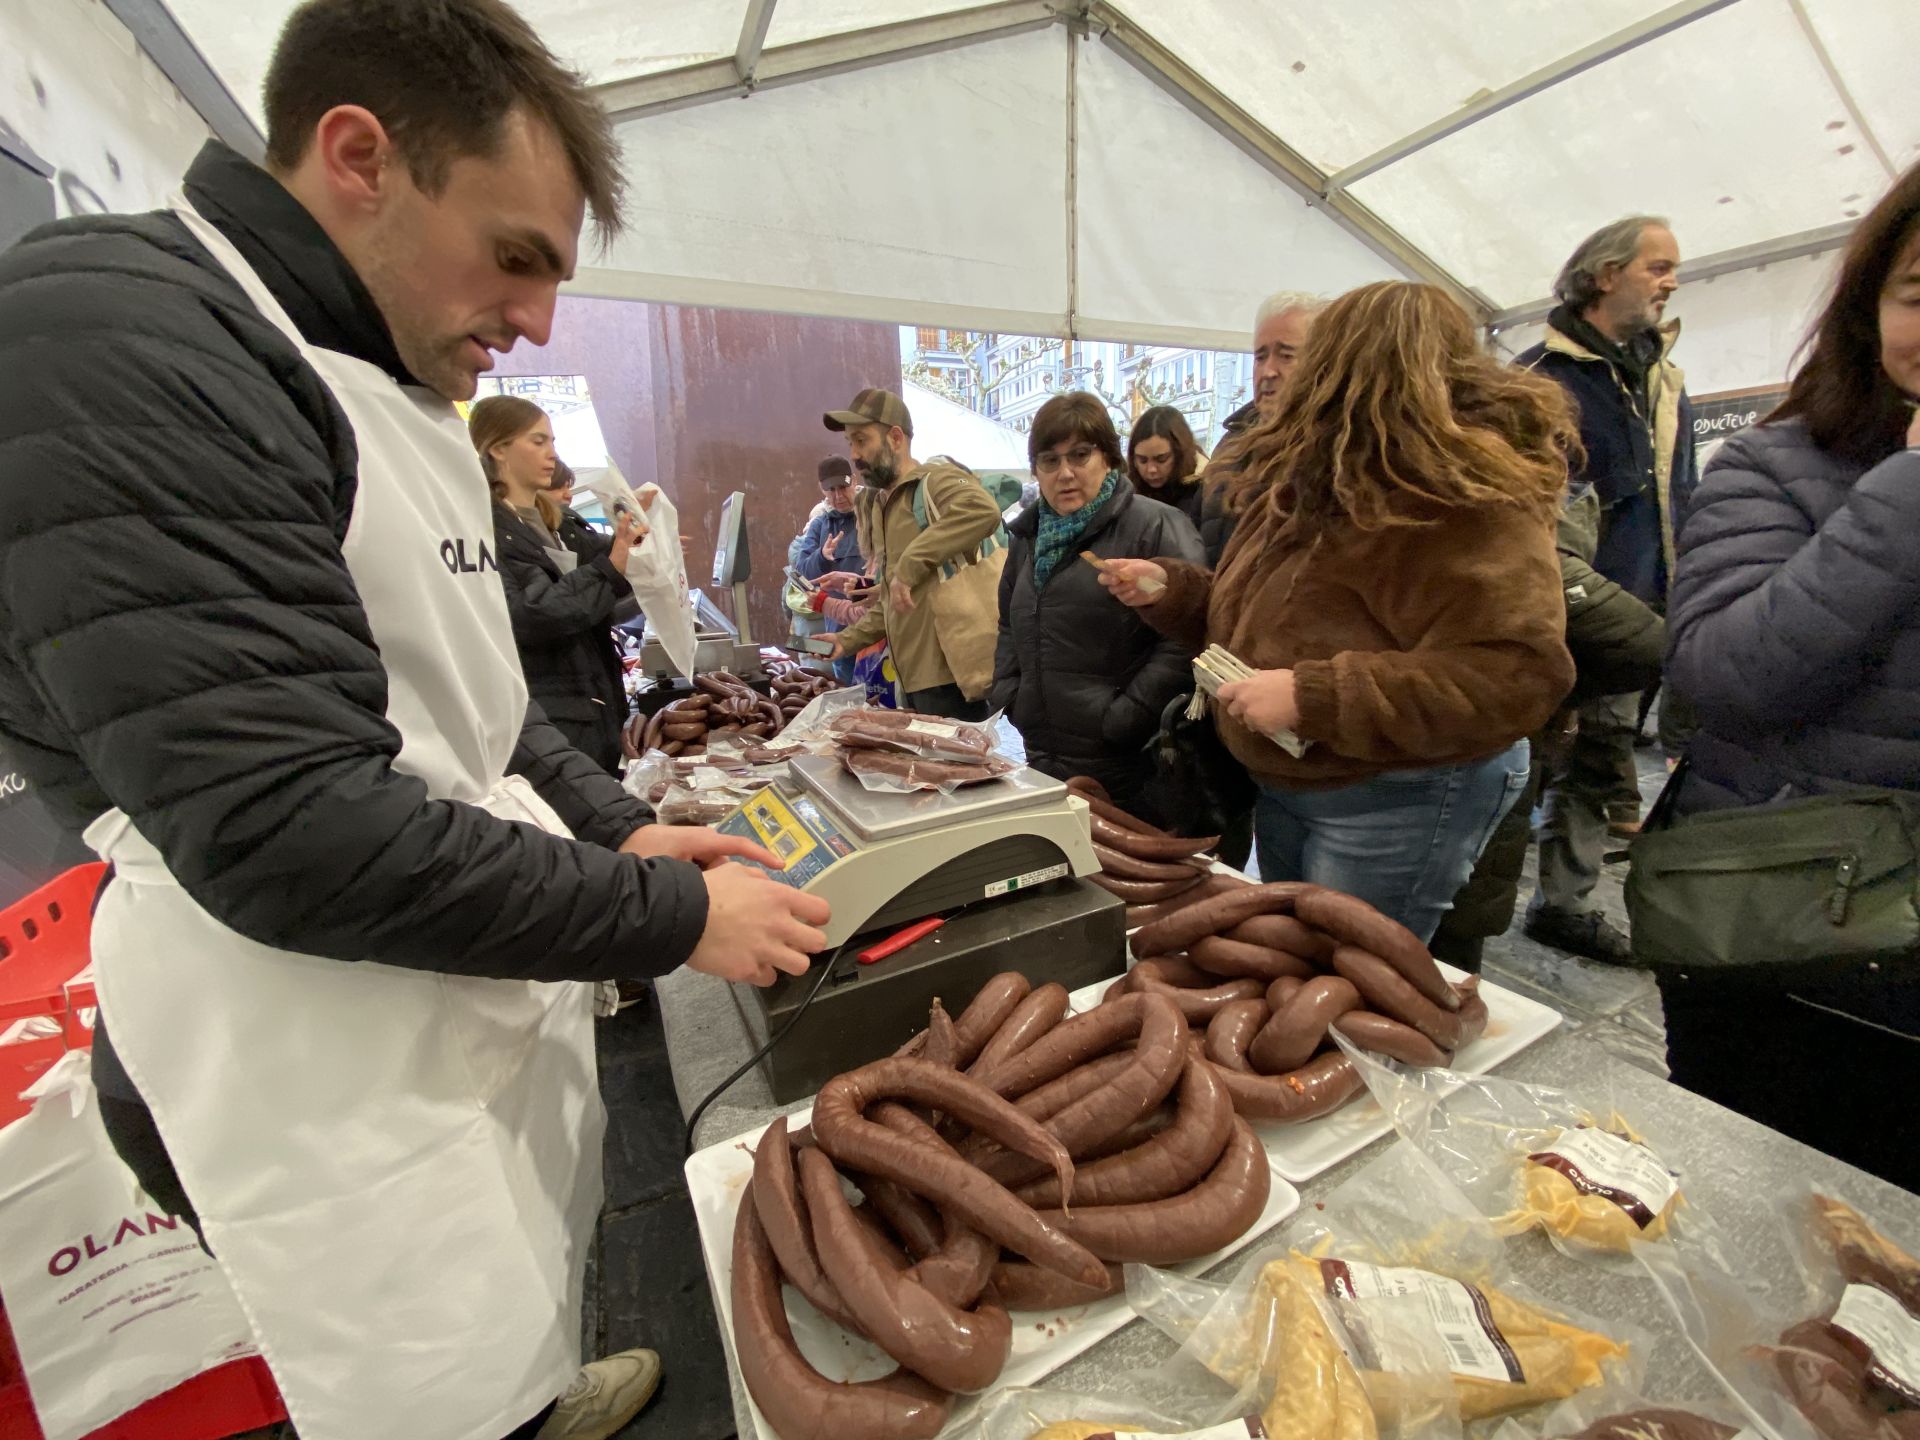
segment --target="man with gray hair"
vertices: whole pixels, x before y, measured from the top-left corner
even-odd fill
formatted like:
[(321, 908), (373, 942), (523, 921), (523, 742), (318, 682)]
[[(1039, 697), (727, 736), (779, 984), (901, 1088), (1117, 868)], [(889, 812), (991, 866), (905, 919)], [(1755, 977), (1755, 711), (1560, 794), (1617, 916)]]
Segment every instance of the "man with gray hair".
[[(1618, 219), (1579, 244), (1554, 283), (1559, 303), (1549, 316), (1547, 336), (1517, 361), (1563, 385), (1576, 408), (1586, 460), (1569, 479), (1575, 501), (1591, 491), (1598, 500), (1599, 526), (1592, 568), (1653, 611), (1664, 612), (1679, 520), (1696, 481), (1690, 408), (1681, 371), (1669, 359), (1680, 323), (1664, 321), (1665, 306), (1678, 284), (1679, 252), (1670, 227), (1661, 217), (1641, 215)], [(1632, 747), (1638, 724), (1638, 694), (1603, 695), (1579, 705), (1577, 735), (1547, 774), (1537, 893), (1529, 909), (1525, 932), (1538, 941), (1604, 963), (1630, 963), (1629, 939), (1600, 914), (1592, 896), (1599, 876), (1612, 804), (1628, 819), (1637, 813), (1638, 793)]]

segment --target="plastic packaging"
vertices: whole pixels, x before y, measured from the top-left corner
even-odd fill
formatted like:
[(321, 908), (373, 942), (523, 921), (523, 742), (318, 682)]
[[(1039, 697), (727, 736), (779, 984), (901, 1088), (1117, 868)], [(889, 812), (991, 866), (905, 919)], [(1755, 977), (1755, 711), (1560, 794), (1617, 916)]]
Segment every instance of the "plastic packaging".
[(1630, 1394), (1643, 1368), (1646, 1340), (1634, 1326), (1598, 1323), (1544, 1303), (1511, 1277), (1494, 1227), (1424, 1154), (1400, 1143), (1332, 1192), (1315, 1212), (1302, 1212), (1282, 1242), (1260, 1249), (1225, 1286), (1143, 1266), (1127, 1266), (1128, 1298), (1139, 1314), (1181, 1344), (1174, 1361), (1152, 1373), (1129, 1376), (1123, 1394), (1080, 1395), (1040, 1390), (1006, 1392), (984, 1411), (983, 1440), (1060, 1440), (1133, 1426), (1150, 1434), (1227, 1435), (1250, 1414), (1274, 1440), (1445, 1440), (1476, 1419), (1501, 1415), (1601, 1387)]
[(995, 750), (991, 729), (966, 722), (925, 716), (911, 712), (867, 707), (843, 712), (835, 716), (830, 727), (843, 747), (871, 749), (942, 760), (979, 762)]
[(1565, 1254), (1605, 1264), (1629, 1267), (1634, 1246), (1675, 1237), (1697, 1245), (1727, 1264), (1726, 1250), (1706, 1215), (1688, 1200), (1679, 1161), (1683, 1147), (1620, 1110), (1609, 1095), (1577, 1093), (1489, 1076), (1468, 1076), (1448, 1069), (1408, 1067), (1364, 1051), (1335, 1035), (1401, 1136), (1433, 1161), (1502, 1235), (1540, 1228)]
[(983, 783), (1015, 772), (1022, 767), (999, 755), (989, 754), (976, 761), (958, 761), (868, 750), (841, 751), (842, 764), (870, 791), (908, 793), (919, 791), (937, 791), (948, 795), (967, 785)]
[(1662, 1402), (1610, 1384), (1585, 1391), (1522, 1422), (1506, 1419), (1495, 1429), (1489, 1440), (1733, 1440), (1745, 1430), (1748, 1440), (1759, 1440), (1740, 1408), (1725, 1400)]
[(1920, 1435), (1920, 1268), (1911, 1251), (1912, 1237), (1893, 1236), (1865, 1210), (1831, 1189), (1802, 1187), (1782, 1197), (1780, 1238), (1802, 1283), (1769, 1291), (1741, 1285), (1699, 1255), (1673, 1247), (1648, 1247), (1637, 1255), (1679, 1320), (1683, 1331), (1731, 1396), (1751, 1412), (1760, 1429), (1780, 1440), (1913, 1440)]

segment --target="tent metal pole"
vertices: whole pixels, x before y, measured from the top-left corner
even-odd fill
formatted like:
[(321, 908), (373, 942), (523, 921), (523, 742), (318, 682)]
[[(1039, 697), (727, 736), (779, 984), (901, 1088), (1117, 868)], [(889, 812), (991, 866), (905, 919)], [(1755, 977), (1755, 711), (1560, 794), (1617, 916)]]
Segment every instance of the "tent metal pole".
[(1069, 350), (1064, 359), (1069, 359), (1078, 324), (1078, 230), (1077, 77), (1079, 32), (1070, 24), (1065, 31), (1067, 58), (1065, 84), (1065, 127), (1066, 261), (1067, 287), (1066, 320), (1064, 341)]
[(735, 72), (740, 82), (749, 88), (755, 84), (755, 75), (772, 19), (776, 0), (749, 0), (733, 61)]
[(1788, 1), (1805, 38), (1843, 104), (1853, 124), (1880, 164), (1888, 180), (1896, 179), (1899, 173), (1836, 66), (1824, 41), (1806, 10), (1803, 0)]
[(1472, 102), (1329, 176), (1321, 193), (1329, 197), (1342, 193), (1355, 183), (1474, 124), (1585, 71), (1605, 63), (1732, 4), (1736, 0), (1682, 0), (1628, 27), (1624, 28)]
[[(1684, 285), (1793, 259), (1819, 254), (1844, 246), (1857, 222), (1850, 221), (1712, 254), (1681, 263), (1681, 280)], [(1487, 322), (1492, 331), (1544, 320), (1558, 302), (1550, 298), (1500, 311)]]
[(820, 79), (883, 63), (939, 53), (1050, 26), (1062, 20), (1060, 0), (996, 0), (988, 5), (760, 50), (749, 83), (743, 81), (734, 56), (593, 86), (591, 92), (616, 124), (784, 85)]
[[(1132, 65), (1272, 173), (1400, 271), (1444, 289), (1466, 308), (1476, 323), (1485, 323), (1497, 308), (1490, 299), (1455, 277), (1367, 208), (1344, 194), (1325, 196), (1326, 175), (1224, 95), (1148, 33), (1135, 26), (1104, 0), (1094, 0), (1089, 11), (1089, 21), (1102, 28), (1102, 38)], [(1277, 282), (1270, 277), (1254, 283), (1269, 288)]]
[(266, 145), (259, 129), (161, 0), (106, 0), (108, 10), (131, 32), (137, 44), (171, 82), (221, 141), (256, 163), (264, 161)]

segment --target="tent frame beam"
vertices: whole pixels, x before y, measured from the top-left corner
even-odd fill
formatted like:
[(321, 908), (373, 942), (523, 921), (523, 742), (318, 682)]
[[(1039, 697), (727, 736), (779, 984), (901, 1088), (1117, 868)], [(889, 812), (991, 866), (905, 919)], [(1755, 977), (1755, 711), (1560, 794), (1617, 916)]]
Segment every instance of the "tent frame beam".
[(741, 31), (733, 60), (734, 70), (741, 84), (750, 88), (756, 84), (756, 72), (771, 23), (776, 0), (748, 0)]
[(1085, 13), (1088, 27), (1138, 70), (1317, 208), (1397, 269), (1446, 290), (1481, 324), (1489, 321), (1497, 307), (1485, 296), (1443, 268), (1365, 206), (1343, 194), (1326, 195), (1327, 175), (1222, 93), (1147, 32), (1134, 25), (1105, 0), (1088, 0)]
[(1682, 0), (1473, 101), (1451, 113), (1332, 174), (1326, 181), (1323, 193), (1329, 197), (1342, 193), (1359, 181), (1520, 102), (1731, 5), (1736, 0)]
[[(1820, 254), (1844, 246), (1858, 222), (1848, 221), (1706, 256), (1682, 263), (1681, 276), (1685, 285), (1780, 262)], [(1550, 298), (1498, 312), (1488, 323), (1493, 331), (1543, 321), (1559, 302)]]
[[(591, 92), (616, 124), (725, 99), (745, 97), (757, 90), (821, 79), (892, 61), (933, 54), (1053, 25), (1063, 18), (1056, 0), (1001, 0), (976, 8), (762, 49), (774, 0), (751, 0), (736, 55), (591, 87)], [(757, 20), (759, 44), (747, 45)]]

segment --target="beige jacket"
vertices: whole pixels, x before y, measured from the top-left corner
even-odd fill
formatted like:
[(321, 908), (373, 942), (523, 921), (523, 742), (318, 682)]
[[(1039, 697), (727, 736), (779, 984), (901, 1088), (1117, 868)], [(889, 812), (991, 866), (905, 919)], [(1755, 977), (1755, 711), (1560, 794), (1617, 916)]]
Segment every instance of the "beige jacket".
[[(860, 621), (843, 632), (850, 653), (886, 637), (903, 694), (954, 683), (955, 677), (944, 655), (936, 629), (930, 594), (940, 566), (973, 554), (1002, 522), (996, 501), (973, 474), (953, 462), (938, 458), (917, 465), (885, 491), (863, 486), (856, 497), (863, 554), (871, 558), (879, 583), (875, 602)], [(915, 514), (914, 493), (923, 485), (929, 487), (938, 521), (922, 528)], [(889, 585), (897, 578), (911, 591), (916, 605), (911, 612), (894, 612)]]

